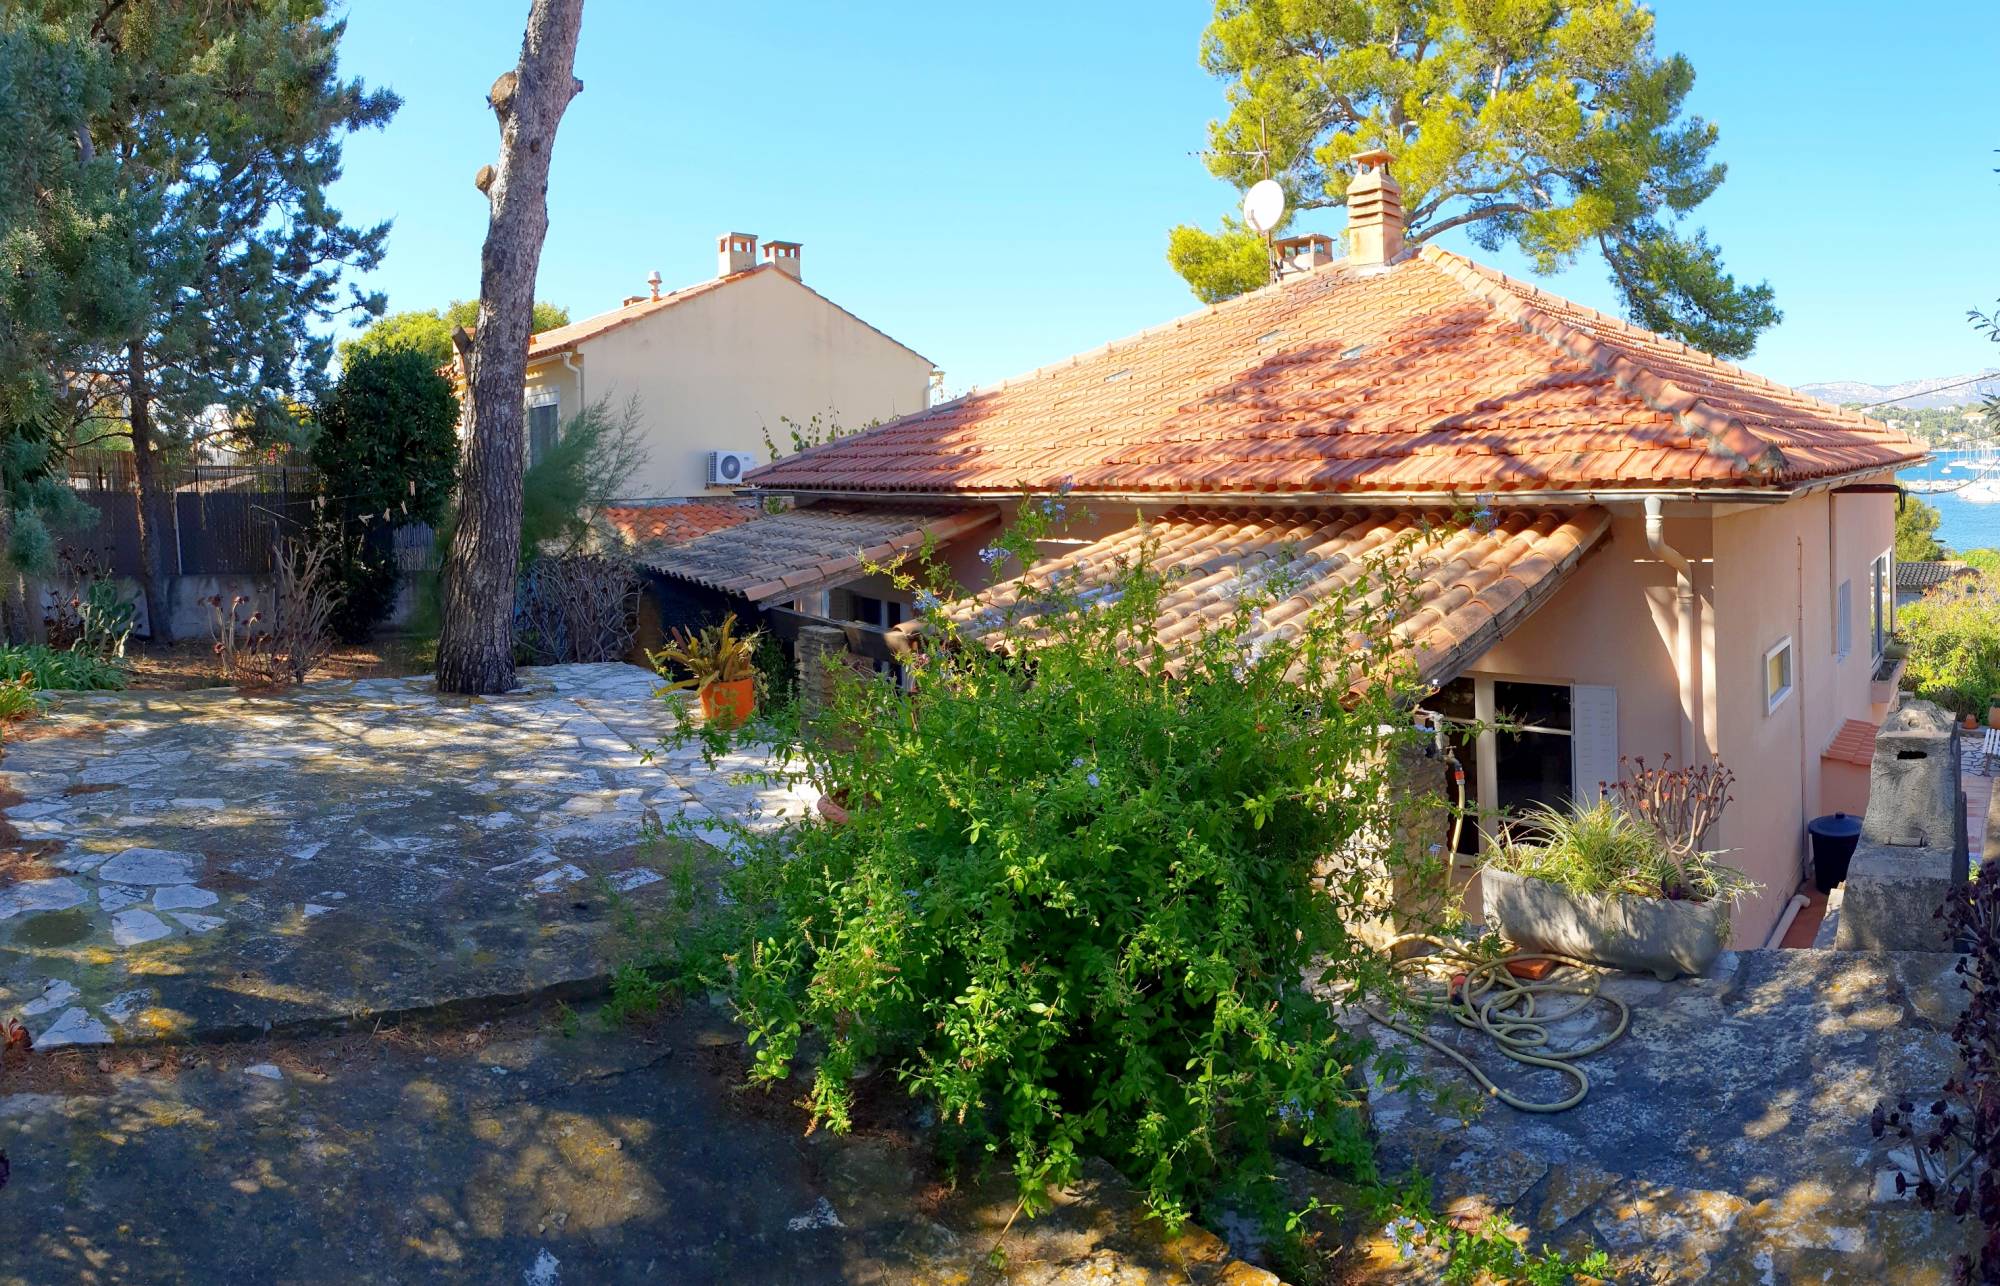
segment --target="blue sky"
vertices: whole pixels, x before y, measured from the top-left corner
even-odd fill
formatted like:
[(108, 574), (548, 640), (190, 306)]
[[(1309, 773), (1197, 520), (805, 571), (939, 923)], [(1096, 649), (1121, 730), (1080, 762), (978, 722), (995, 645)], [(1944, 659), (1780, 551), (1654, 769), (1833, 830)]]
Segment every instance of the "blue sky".
[[(653, 268), (673, 287), (714, 273), (714, 235), (729, 228), (803, 242), (804, 277), (818, 289), (942, 365), (951, 391), (1006, 377), (1181, 314), (1197, 305), (1164, 260), (1165, 229), (1181, 220), (1212, 221), (1237, 198), (1194, 158), (1223, 92), (1196, 64), (1197, 43), (1211, 6), (1201, 0), (973, 5), (900, 3), (665, 4), (654, 0), (588, 0), (577, 65), (587, 90), (570, 106), (557, 141), (539, 294), (585, 317), (640, 291)], [(1696, 213), (1740, 277), (1770, 279), (1786, 316), (1747, 364), (1785, 383), (1842, 377), (1884, 382), (2000, 366), (2000, 349), (1972, 332), (1963, 314), (2000, 296), (2000, 122), (1987, 92), (2000, 70), (2000, 16), (1974, 0), (1924, 5), (1922, 21), (1891, 4), (1794, 0), (1659, 0), (1659, 47), (1688, 54), (1700, 74), (1692, 107), (1720, 124), (1729, 182)], [(353, 139), (336, 199), (352, 220), (394, 219), (387, 258), (372, 280), (397, 310), (474, 295), (486, 207), (471, 178), (498, 148), (485, 88), (517, 58), (526, 0), (350, 0), (344, 69), (402, 94), (405, 108), (386, 131)], [(1616, 308), (1600, 264), (1586, 258), (1549, 286), (1590, 305)], [(1300, 230), (1338, 231), (1339, 211), (1310, 215)], [(1488, 261), (1520, 274), (1524, 265), (1505, 254)]]

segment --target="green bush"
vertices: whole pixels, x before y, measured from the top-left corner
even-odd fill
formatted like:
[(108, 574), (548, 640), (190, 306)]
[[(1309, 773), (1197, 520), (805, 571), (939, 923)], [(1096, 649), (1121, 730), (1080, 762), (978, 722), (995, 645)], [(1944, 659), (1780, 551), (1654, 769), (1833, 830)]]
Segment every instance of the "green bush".
[(0, 646), (0, 683), (16, 683), (31, 675), (35, 688), (46, 690), (121, 690), (127, 686), (127, 670), (113, 660), (81, 648), (57, 649), (38, 644)]
[(456, 475), (459, 404), (450, 382), (423, 351), (390, 346), (350, 352), (338, 383), (316, 411), (311, 455), (323, 484), (320, 539), (337, 542), (340, 551), (335, 567), (341, 594), (332, 628), (344, 642), (364, 642), (393, 606), (398, 575), (386, 539), (389, 529), (408, 524), (437, 524), (445, 510)]
[[(801, 819), (761, 836), (744, 832), (719, 910), (735, 912), (721, 984), (732, 994), (762, 1081), (785, 1080), (809, 1049), (818, 1053), (806, 1102), (817, 1122), (846, 1130), (856, 1080), (878, 1067), (935, 1111), (959, 1141), (1011, 1163), (1027, 1210), (1043, 1208), (1049, 1186), (1073, 1181), (1085, 1151), (1104, 1153), (1145, 1190), (1154, 1212), (1176, 1223), (1217, 1193), (1263, 1192), (1273, 1148), (1286, 1137), (1336, 1163), (1367, 1167), (1356, 1069), (1367, 1047), (1308, 986), (1376, 985), (1383, 962), (1346, 932), (1374, 879), (1355, 854), (1396, 820), (1384, 773), (1408, 659), (1384, 642), (1407, 589), (1384, 576), (1294, 618), (1288, 638), (1265, 632), (1260, 605), (1286, 593), (1282, 568), (1207, 635), (1169, 654), (1151, 629), (1164, 581), (1145, 559), (1086, 601), (1048, 582), (1013, 606), (987, 606), (975, 623), (1034, 643), (1023, 656), (966, 636), (942, 614), (934, 558), (897, 576), (915, 595), (930, 646), (910, 663), (912, 690), (847, 673), (810, 739), (762, 726), (751, 735), (784, 741), (809, 779), (844, 795), (852, 817), (838, 827)], [(1031, 559), (1038, 523), (1025, 520), (989, 554), (989, 565)]]
[(1921, 699), (1933, 701), (1958, 715), (1985, 715), (1989, 696), (2000, 691), (2000, 592), (1982, 577), (1971, 589), (1948, 584), (1898, 612), (1898, 632), (1908, 649), (1903, 685)]

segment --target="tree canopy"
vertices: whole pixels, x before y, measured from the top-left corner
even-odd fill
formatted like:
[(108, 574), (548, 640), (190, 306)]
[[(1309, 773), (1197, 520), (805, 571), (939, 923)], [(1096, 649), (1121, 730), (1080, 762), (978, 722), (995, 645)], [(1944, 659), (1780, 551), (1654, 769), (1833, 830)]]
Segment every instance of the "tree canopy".
[[(478, 310), (478, 300), (455, 300), (443, 309), (405, 310), (381, 317), (356, 336), (339, 344), (341, 363), (351, 363), (360, 354), (397, 348), (414, 349), (427, 355), (438, 368), (452, 362), (454, 355), (451, 334), (454, 327), (474, 328)], [(569, 310), (542, 300), (533, 304), (532, 331), (537, 333), (569, 324)]]
[[(1683, 110), (1696, 75), (1685, 57), (1656, 55), (1652, 15), (1632, 0), (1219, 0), (1200, 47), (1203, 67), (1227, 83), (1228, 115), (1210, 124), (1210, 171), (1241, 189), (1268, 175), (1285, 186), (1293, 212), (1343, 206), (1355, 154), (1380, 146), (1394, 153), (1413, 245), (1460, 227), (1484, 250), (1514, 243), (1541, 273), (1561, 270), (1592, 249), (1602, 257), (1633, 321), (1716, 354), (1741, 357), (1780, 316), (1768, 284), (1738, 284), (1703, 231), (1684, 227), (1683, 219), (1720, 187), (1726, 167), (1711, 158), (1717, 127)], [(1226, 223), (1219, 235), (1186, 224), (1171, 231), (1169, 259), (1202, 299), (1223, 298), (1264, 282), (1262, 245), (1253, 233)]]
[(1894, 520), (1894, 555), (1897, 562), (1944, 560), (1948, 552), (1936, 535), (1942, 519), (1938, 509), (1915, 495), (1902, 496)]

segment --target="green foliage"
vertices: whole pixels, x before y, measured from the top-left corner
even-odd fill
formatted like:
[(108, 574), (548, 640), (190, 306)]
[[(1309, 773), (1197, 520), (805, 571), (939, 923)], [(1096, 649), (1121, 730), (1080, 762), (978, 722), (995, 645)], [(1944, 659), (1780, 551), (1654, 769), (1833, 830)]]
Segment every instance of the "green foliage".
[(635, 397), (616, 415), (605, 398), (589, 404), (562, 425), (557, 443), (523, 475), (523, 508), (521, 546), (523, 565), (537, 555), (554, 556), (576, 552), (605, 533), (602, 515), (606, 507), (623, 492), (646, 457), (641, 407)]
[(1170, 264), (1203, 302), (1213, 304), (1270, 283), (1270, 251), (1264, 238), (1243, 226), (1236, 218), (1224, 215), (1222, 231), (1214, 234), (1193, 225), (1178, 225), (1169, 231), (1167, 257)]
[[(394, 351), (410, 351), (420, 354), (434, 371), (453, 363), (455, 354), (451, 336), (454, 326), (464, 326), (469, 332), (475, 328), (478, 306), (477, 300), (458, 300), (441, 309), (412, 310), (389, 314), (372, 323), (353, 338), (340, 342), (339, 353), (343, 368), (368, 355)], [(533, 306), (531, 329), (537, 333), (569, 324), (570, 318), (567, 309), (539, 300)]]
[(1979, 548), (1959, 552), (1957, 558), (1990, 579), (2000, 576), (2000, 549), (1986, 548)]
[(1935, 536), (1942, 517), (1937, 508), (1912, 493), (1899, 497), (1894, 526), (1894, 557), (1897, 562), (1928, 561), (1940, 560), (1948, 556), (1948, 551)]
[[(1354, 155), (1377, 146), (1393, 151), (1413, 244), (1462, 226), (1482, 248), (1516, 244), (1542, 273), (1559, 270), (1590, 249), (1602, 256), (1633, 320), (1727, 357), (1749, 353), (1759, 332), (1781, 319), (1768, 285), (1742, 286), (1722, 268), (1717, 248), (1681, 221), (1720, 186), (1726, 169), (1710, 158), (1718, 130), (1682, 109), (1696, 77), (1685, 57), (1656, 55), (1652, 14), (1629, 0), (1560, 0), (1467, 4), (1452, 0), (1355, 0), (1337, 5), (1276, 0), (1218, 0), (1200, 50), (1204, 68), (1227, 83), (1228, 114), (1210, 125), (1210, 171), (1242, 190), (1267, 174), (1284, 184), (1294, 210), (1344, 205)], [(1196, 244), (1208, 234), (1184, 227), (1175, 231), (1177, 264), (1202, 298), (1227, 297), (1238, 257)]]
[(1903, 686), (1921, 699), (1932, 701), (1959, 715), (1984, 715), (1990, 695), (2000, 692), (2000, 590), (1983, 577), (1976, 585), (1951, 584), (1934, 590), (1917, 602), (1898, 610), (1898, 632), (1908, 652)]
[(719, 624), (694, 630), (676, 629), (662, 648), (650, 654), (649, 660), (657, 672), (669, 679), (675, 671), (686, 671), (687, 677), (672, 681), (661, 691), (670, 692), (707, 689), (713, 683), (738, 682), (756, 677), (756, 657), (765, 640), (761, 629), (742, 636), (736, 633), (736, 615), (730, 612)]
[(1550, 882), (1578, 894), (1627, 894), (1649, 897), (1686, 897), (1696, 901), (1732, 904), (1758, 887), (1738, 870), (1719, 861), (1713, 854), (1695, 850), (1676, 853), (1656, 829), (1608, 796), (1591, 805), (1560, 809), (1537, 805), (1508, 827), (1496, 842), (1487, 864), (1497, 869)]
[(1842, 403), (1848, 409), (1859, 411), (1928, 444), (1944, 447), (1971, 442), (1990, 442), (1994, 433), (1976, 405), (1942, 407), (1870, 406), (1857, 402)]
[(127, 672), (120, 663), (80, 648), (58, 649), (39, 644), (0, 646), (0, 683), (31, 681), (37, 689), (83, 691), (124, 689), (127, 685)]
[(390, 523), (435, 523), (451, 495), (457, 462), (459, 403), (450, 382), (423, 355), (404, 348), (361, 353), (346, 364), (330, 395), (317, 408), (311, 458), (323, 477), (329, 508), (344, 521), (367, 517)]
[[(786, 1080), (808, 1047), (821, 1051), (804, 1099), (818, 1123), (848, 1129), (854, 1080), (879, 1063), (970, 1147), (1011, 1163), (1027, 1210), (1045, 1209), (1049, 1186), (1072, 1181), (1086, 1149), (1105, 1154), (1146, 1191), (1151, 1209), (1173, 1224), (1216, 1193), (1264, 1190), (1280, 1138), (1355, 1170), (1368, 1166), (1356, 1069), (1367, 1048), (1300, 979), (1367, 987), (1382, 981), (1382, 961), (1345, 932), (1373, 881), (1356, 851), (1395, 829), (1385, 763), (1411, 670), (1389, 623), (1410, 606), (1409, 584), (1386, 570), (1267, 633), (1261, 607), (1289, 592), (1281, 566), (1209, 634), (1164, 650), (1152, 630), (1165, 580), (1146, 557), (1085, 600), (1064, 584), (1036, 573), (1019, 601), (981, 605), (971, 624), (988, 643), (1033, 644), (1025, 654), (976, 642), (939, 605), (952, 591), (932, 550), (892, 574), (915, 598), (928, 648), (910, 659), (911, 689), (843, 672), (810, 737), (765, 725), (754, 736), (781, 738), (809, 780), (845, 794), (852, 817), (837, 827), (798, 818), (769, 833), (740, 832), (717, 912), (733, 916), (727, 965), (713, 976), (734, 998), (760, 1081)], [(993, 563), (1027, 565), (1065, 500), (1032, 506), (995, 546)]]
[(1453, 1286), (1486, 1283), (1514, 1286), (1573, 1286), (1579, 1278), (1608, 1279), (1611, 1268), (1608, 1253), (1597, 1249), (1574, 1261), (1560, 1249), (1545, 1245), (1538, 1251), (1530, 1249), (1531, 1236), (1496, 1213), (1472, 1228), (1462, 1226), (1434, 1210), (1427, 1181), (1419, 1178), (1402, 1190), (1379, 1199), (1375, 1214), (1402, 1260), (1420, 1259), (1441, 1269), (1438, 1279)]
[(137, 606), (128, 599), (116, 581), (109, 578), (99, 578), (91, 581), (80, 597), (76, 607), (81, 634), (75, 646), (95, 656), (109, 660), (123, 659), (128, 640), (136, 625)]
[(450, 382), (425, 355), (408, 349), (389, 348), (359, 353), (346, 364), (336, 385), (316, 409), (311, 455), (323, 481), (319, 539), (329, 545), (338, 597), (331, 628), (343, 642), (365, 642), (393, 606), (398, 577), (387, 535), (396, 525), (439, 522), (450, 498), (457, 465), (458, 401)]
[(0, 727), (34, 716), (42, 711), (43, 703), (32, 680), (24, 677), (19, 679), (0, 683)]

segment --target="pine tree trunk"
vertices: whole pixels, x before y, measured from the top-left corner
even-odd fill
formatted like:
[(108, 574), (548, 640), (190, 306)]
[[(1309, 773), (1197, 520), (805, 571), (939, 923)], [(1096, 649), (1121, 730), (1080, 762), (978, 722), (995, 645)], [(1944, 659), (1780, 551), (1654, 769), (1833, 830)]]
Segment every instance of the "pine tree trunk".
[(572, 73), (583, 0), (532, 0), (519, 67), (497, 80), (489, 96), (501, 126), (500, 159), (485, 189), (490, 203), (489, 229), (482, 252), (479, 312), (475, 337), (454, 336), (467, 371), (468, 399), (461, 459), (458, 523), (443, 566), (437, 680), (441, 692), (494, 695), (514, 686), (513, 616), (522, 509), (525, 369), (536, 277), (548, 223), (547, 184), (554, 139), (563, 111), (582, 86)]
[(154, 427), (151, 417), (151, 384), (144, 346), (135, 342), (128, 347), (128, 412), (138, 493), (138, 528), (142, 586), (146, 598), (150, 640), (157, 643), (173, 643), (172, 606), (167, 586), (166, 554), (174, 538), (173, 494), (163, 489)]

